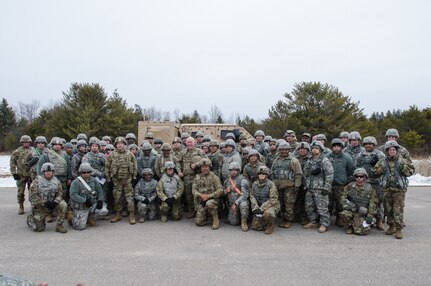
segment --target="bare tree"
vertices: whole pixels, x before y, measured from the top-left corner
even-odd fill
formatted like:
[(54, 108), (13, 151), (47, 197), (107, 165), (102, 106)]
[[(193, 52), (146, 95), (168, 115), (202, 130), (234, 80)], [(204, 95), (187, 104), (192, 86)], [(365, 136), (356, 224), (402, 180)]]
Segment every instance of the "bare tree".
[(171, 113), (168, 111), (164, 111), (163, 114), (162, 119), (163, 117), (163, 121), (170, 121), (171, 119)]
[(19, 119), (24, 119), (30, 123), (34, 122), (34, 120), (38, 117), (38, 113), (40, 108), (40, 102), (36, 100), (34, 100), (30, 103), (25, 103), (19, 102), (18, 105), (17, 116), (18, 114)]
[(161, 121), (162, 119), (162, 115), (163, 115), (161, 110), (155, 108), (155, 106), (150, 106), (152, 107), (144, 108), (143, 111), (143, 116), (144, 120), (151, 121)]
[(209, 115), (208, 122), (211, 123), (217, 123), (217, 122), (219, 118), (223, 118), (222, 112), (221, 111), (216, 105), (212, 105), (210, 110)]

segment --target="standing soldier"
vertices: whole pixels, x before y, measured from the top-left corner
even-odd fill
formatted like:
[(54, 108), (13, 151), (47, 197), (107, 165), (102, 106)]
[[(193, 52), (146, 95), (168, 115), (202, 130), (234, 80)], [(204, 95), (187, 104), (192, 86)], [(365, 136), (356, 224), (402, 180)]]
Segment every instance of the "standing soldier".
[[(231, 139), (227, 139), (225, 143), (225, 149), (224, 147), (225, 152), (223, 154), (223, 163), (221, 172), (222, 181), (224, 181), (229, 178), (230, 175), (229, 168), (230, 163), (235, 162), (241, 164), (242, 160), (240, 155), (236, 150), (236, 146), (235, 142)], [(221, 148), (221, 143), (220, 146)]]
[(131, 182), (134, 177), (136, 180), (137, 172), (137, 165), (135, 156), (130, 151), (126, 150), (126, 141), (124, 137), (117, 137), (114, 142), (116, 149), (109, 156), (106, 161), (105, 170), (105, 177), (113, 182), (114, 206), (116, 214), (111, 218), (111, 224), (121, 220), (121, 196), (123, 192), (127, 202), (127, 206), (129, 213), (129, 220), (130, 224), (136, 224), (135, 215), (135, 208), (133, 198), (133, 191)]
[(172, 142), (172, 154), (178, 161), (180, 157), (180, 152), (181, 152), (183, 148), (182, 147), (182, 142), (181, 138), (177, 137), (175, 137)]
[(249, 182), (240, 174), (241, 168), (240, 164), (236, 162), (232, 162), (229, 167), (230, 173), (230, 177), (224, 183), (224, 195), (228, 197), (227, 201), (229, 209), (228, 220), (231, 225), (238, 225), (241, 218), (241, 227), (243, 232), (248, 231), (249, 204), (248, 200), (249, 196)]
[(27, 156), (27, 159), (24, 161), (27, 161), (30, 168), (31, 176), (31, 181), (33, 181), (37, 176), (37, 164), (42, 155), (47, 152), (46, 145), (47, 145), (47, 141), (45, 136), (37, 136), (35, 140), (36, 147), (32, 149), (32, 153), (31, 151)]
[(341, 218), (346, 228), (346, 234), (353, 234), (364, 235), (369, 233), (370, 227), (373, 223), (374, 216), (376, 215), (377, 209), (376, 205), (378, 201), (376, 191), (372, 184), (366, 181), (368, 176), (367, 171), (363, 168), (357, 168), (354, 172), (355, 181), (350, 183), (345, 187), (341, 196), (342, 211), (340, 213)]
[(251, 149), (250, 151), (249, 149), (248, 159), (248, 163), (244, 166), (243, 173), (244, 177), (249, 180), (250, 184), (252, 184), (256, 181), (258, 177), (257, 172), (258, 168), (262, 166), (265, 166), (265, 164), (259, 161), (259, 157), (260, 155), (257, 150), (253, 149)]
[(302, 169), (299, 160), (289, 153), (290, 145), (287, 143), (281, 143), (278, 148), (279, 155), (275, 160), (272, 165), (271, 171), (272, 175), (272, 179), (278, 191), (280, 204), (281, 215), (283, 222), (278, 226), (284, 228), (290, 228), (294, 217), (294, 207), (302, 180)]
[[(399, 133), (397, 129), (389, 128), (385, 134), (387, 141), (393, 140), (398, 142), (399, 138), (400, 138)], [(398, 144), (399, 146), (399, 148), (397, 152), (400, 155), (406, 160), (409, 162), (407, 163), (412, 163), (412, 161), (409, 153), (407, 149), (404, 147)], [(379, 150), (385, 153), (385, 144), (381, 146), (380, 145)]]
[[(308, 224), (308, 220), (305, 208), (305, 197), (306, 191), (305, 187), (306, 183), (305, 181), (305, 177), (303, 174), (301, 184), (294, 207), (295, 211), (295, 215), (300, 219), (302, 225)], [(310, 153), (311, 151), (309, 144), (306, 142), (300, 142), (297, 149), (297, 153), (296, 157), (299, 161), (301, 166), (301, 170), (304, 170), (305, 165), (311, 157)]]
[(165, 143), (162, 145), (161, 152), (162, 150), (162, 155), (157, 157), (155, 163), (155, 173), (157, 177), (157, 178), (161, 178), (165, 170), (164, 166), (165, 162), (171, 161), (172, 163), (173, 161), (176, 166), (176, 170), (178, 174), (181, 171), (180, 166), (177, 160), (172, 154), (172, 149), (170, 145), (171, 144)]
[(154, 141), (154, 149), (152, 151), (156, 156), (160, 156), (162, 152), (161, 149), (161, 148), (163, 144), (163, 140), (160, 138), (155, 138)]
[(349, 134), (350, 136), (349, 132), (345, 131), (342, 131), (339, 136), (340, 139), (343, 143), (343, 149), (347, 147), (349, 144)]
[[(274, 183), (268, 179), (270, 171), (266, 166), (260, 166), (258, 170), (258, 180), (253, 183), (250, 194), (250, 198), (251, 208), (253, 216), (252, 223), (252, 229), (259, 231), (265, 229), (265, 234), (272, 234), (274, 230), (274, 222), (277, 215), (280, 209), (280, 205), (278, 197), (278, 192), (276, 187)], [(263, 217), (264, 222), (261, 221)]]
[(289, 143), (291, 150), (296, 150), (296, 149), (298, 146), (298, 144), (295, 132), (292, 130), (287, 130), (284, 135), (284, 139), (285, 139), (287, 143)]
[(253, 148), (257, 150), (261, 155), (266, 156), (266, 155), (269, 151), (269, 145), (263, 141), (265, 134), (262, 130), (257, 130), (254, 135), (256, 142), (255, 140), (254, 146)]
[(386, 215), (389, 228), (386, 232), (387, 235), (391, 235), (395, 234), (396, 239), (403, 239), (403, 234), (402, 233), (405, 201), (405, 195), (408, 185), (407, 177), (413, 175), (415, 169), (411, 162), (407, 160), (398, 152), (400, 148), (399, 144), (395, 140), (390, 140), (385, 143), (386, 158), (379, 160), (375, 166), (374, 170), (374, 174), (378, 176), (381, 175), (382, 179), (381, 178), (384, 199), (385, 215)]
[(95, 177), (104, 178), (105, 159), (106, 161), (105, 156), (104, 154), (100, 152), (100, 144), (99, 140), (95, 139), (95, 140), (89, 142), (90, 144), (90, 152), (86, 153), (82, 158), (82, 163), (87, 162), (85, 163), (89, 163), (93, 170), (91, 175)]
[(68, 156), (69, 160), (71, 160), (74, 155), (73, 151), (74, 147), (70, 142), (68, 142), (64, 144), (64, 149), (66, 153)]
[(27, 135), (23, 135), (20, 139), (21, 146), (16, 149), (12, 154), (10, 158), (10, 171), (16, 181), (17, 189), (17, 198), (19, 205), (19, 209), (18, 214), (24, 214), (25, 188), (30, 188), (31, 180), (31, 176), (30, 167), (27, 160), (28, 160), (29, 155), (33, 152), (33, 148), (29, 146), (32, 142), (31, 137)]
[(333, 178), (334, 178), (334, 171), (330, 160), (324, 156), (323, 152), (324, 148), (323, 144), (319, 141), (314, 141), (311, 146), (312, 157), (309, 159), (304, 168), (304, 174), (306, 178), (306, 196), (305, 200), (307, 215), (310, 222), (303, 227), (307, 229), (317, 228), (317, 221), (320, 221), (319, 233), (325, 233), (330, 223), (330, 217), (328, 208), (329, 200), (328, 195), (331, 190)]
[(169, 211), (171, 211), (173, 220), (181, 220), (181, 200), (183, 193), (183, 183), (180, 177), (174, 172), (175, 166), (174, 162), (165, 162), (165, 171), (157, 185), (157, 192), (158, 198), (162, 201), (160, 209), (161, 211), (161, 220), (163, 223), (167, 222)]
[(198, 131), (195, 136), (196, 142), (196, 147), (198, 148), (202, 148), (203, 143), (204, 133), (202, 131)]
[(349, 155), (352, 159), (354, 168), (358, 167), (357, 166), (357, 160), (359, 155), (364, 149), (364, 148), (361, 144), (362, 137), (361, 137), (360, 133), (356, 131), (352, 131), (349, 135), (349, 145), (342, 151), (345, 153)]
[(323, 153), (326, 157), (331, 151), (331, 149), (327, 148), (325, 145), (327, 141), (326, 135), (324, 134), (319, 134), (315, 136), (315, 140), (321, 142), (323, 147), (323, 151), (320, 153)]
[(67, 208), (67, 204), (62, 198), (62, 183), (54, 176), (55, 166), (51, 163), (44, 163), (41, 167), (41, 175), (38, 175), (36, 179), (32, 183), (30, 189), (30, 200), (32, 207), (31, 215), (30, 213), (27, 218), (27, 223), (30, 228), (35, 231), (38, 232), (44, 231), (46, 225), (45, 222), (45, 217), (48, 213), (57, 212), (57, 223), (55, 232), (66, 233), (67, 231), (63, 226), (64, 221)]
[(110, 136), (106, 135), (102, 137), (102, 140), (106, 142), (107, 146), (109, 144), (112, 144), (112, 140)]
[(223, 162), (223, 156), (220, 151), (219, 148), (219, 142), (216, 140), (211, 140), (209, 144), (209, 149), (210, 151), (207, 155), (208, 157), (211, 161), (212, 165), (212, 167), (211, 171), (215, 174), (221, 178)]
[(213, 223), (211, 228), (216, 231), (220, 226), (218, 215), (218, 211), (220, 206), (219, 198), (223, 195), (223, 188), (220, 181), (219, 177), (210, 171), (211, 165), (211, 161), (206, 158), (202, 158), (198, 163), (200, 167), (201, 174), (196, 175), (193, 183), (192, 190), (193, 195), (195, 200), (196, 216), (195, 222), (197, 226), (202, 226), (206, 225), (207, 221), (207, 217), (208, 213), (212, 216)]
[(75, 178), (79, 176), (79, 168), (82, 161), (82, 159), (86, 153), (87, 149), (87, 145), (86, 141), (82, 140), (79, 140), (77, 143), (77, 153), (72, 157), (71, 164), (71, 170), (73, 178)]
[(155, 220), (157, 215), (157, 195), (156, 191), (157, 181), (153, 178), (154, 174), (150, 168), (145, 168), (143, 171), (143, 178), (139, 180), (139, 181), (135, 187), (134, 193), (134, 197), (137, 202), (137, 206), (139, 217), (139, 222), (144, 224), (146, 215), (148, 212), (148, 217), (150, 221)]
[(267, 167), (271, 169), (272, 165), (274, 161), (278, 156), (279, 154), (277, 148), (277, 140), (274, 138), (272, 138), (268, 144), (270, 149), (269, 153), (266, 155), (265, 160)]
[(148, 168), (152, 169), (154, 173), (155, 171), (155, 163), (157, 156), (152, 153), (152, 146), (147, 142), (143, 142), (142, 147), (143, 155), (137, 159), (138, 172), (138, 176), (142, 176), (142, 173), (143, 169)]

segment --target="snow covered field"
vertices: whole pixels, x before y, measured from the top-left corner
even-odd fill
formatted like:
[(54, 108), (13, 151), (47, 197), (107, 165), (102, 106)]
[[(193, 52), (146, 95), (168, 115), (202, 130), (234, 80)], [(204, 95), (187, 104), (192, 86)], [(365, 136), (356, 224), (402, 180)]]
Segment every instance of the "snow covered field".
[[(0, 187), (13, 187), (17, 186), (13, 178), (10, 173), (10, 169), (9, 165), (10, 157), (9, 155), (0, 155)], [(426, 186), (431, 185), (431, 177), (427, 177), (417, 174), (413, 175), (409, 179), (410, 186)], [(416, 165), (416, 160), (415, 163)]]

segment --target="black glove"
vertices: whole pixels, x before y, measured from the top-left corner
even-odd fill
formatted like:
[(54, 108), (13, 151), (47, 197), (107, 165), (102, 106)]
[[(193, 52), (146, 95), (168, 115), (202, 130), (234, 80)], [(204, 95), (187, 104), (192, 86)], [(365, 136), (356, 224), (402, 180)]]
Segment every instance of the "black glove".
[(295, 194), (299, 192), (299, 187), (295, 186), (294, 186), (292, 190), (292, 193)]
[(39, 160), (39, 157), (32, 157), (32, 159), (27, 162), (27, 165), (31, 167), (36, 164)]
[(93, 204), (90, 198), (87, 198), (85, 202), (86, 207), (91, 207)]
[(100, 210), (101, 208), (102, 210), (103, 205), (103, 201), (97, 201), (97, 203), (96, 208)]
[(379, 160), (377, 156), (374, 156), (372, 160), (371, 159), (370, 164), (374, 166)]
[(258, 215), (258, 214), (262, 214), (262, 210), (258, 208), (254, 210), (253, 209), (253, 214)]
[(366, 218), (366, 223), (370, 225), (373, 223), (373, 219), (371, 218)]
[(15, 180), (19, 180), (20, 178), (21, 177), (17, 174), (13, 174), (14, 181)]
[(317, 175), (321, 173), (321, 168), (317, 167), (319, 168), (316, 168), (310, 171), (312, 172), (309, 172), (313, 175)]
[(168, 206), (172, 207), (173, 204), (175, 200), (175, 198), (173, 197), (169, 198), (168, 197), (165, 201), (166, 204), (168, 204)]
[(53, 210), (55, 209), (58, 203), (54, 201), (49, 201), (45, 202), (45, 205), (48, 209)]
[(203, 199), (200, 203), (201, 206), (204, 207), (206, 206), (206, 201), (203, 201)]
[(148, 205), (150, 201), (148, 200), (150, 199), (146, 198), (142, 201), (143, 203)]

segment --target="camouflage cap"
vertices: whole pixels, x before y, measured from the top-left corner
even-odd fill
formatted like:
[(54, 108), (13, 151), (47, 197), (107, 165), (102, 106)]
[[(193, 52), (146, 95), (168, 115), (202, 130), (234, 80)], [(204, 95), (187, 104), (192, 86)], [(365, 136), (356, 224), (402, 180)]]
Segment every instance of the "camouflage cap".
[(298, 146), (298, 149), (303, 148), (308, 150), (309, 151), (311, 150), (310, 145), (306, 142), (300, 142)]
[(315, 139), (318, 140), (323, 140), (327, 141), (326, 135), (324, 134), (317, 134)]
[(72, 143), (68, 142), (63, 146), (66, 148), (73, 148), (74, 147)]
[(350, 132), (349, 136), (349, 140), (361, 140), (362, 138), (359, 132), (355, 131), (351, 131), (353, 132)]
[(63, 140), (62, 142), (61, 138), (57, 137), (53, 137), (50, 142), (51, 145), (62, 145), (63, 147)]
[(344, 131), (340, 133), (339, 138), (349, 138), (349, 133), (350, 132)]
[(292, 130), (287, 130), (284, 135), (283, 137), (291, 136), (294, 137), (296, 136), (295, 132)]
[(144, 151), (152, 150), (152, 148), (151, 144), (145, 141), (144, 143), (143, 141), (142, 148)]
[(172, 139), (172, 144), (177, 143), (182, 143), (182, 141), (180, 137), (174, 137), (173, 141)]
[(152, 169), (150, 168), (144, 168), (142, 172), (143, 175), (146, 176), (144, 175), (149, 175), (153, 176), (154, 174)]
[(266, 166), (259, 166), (257, 170), (257, 174), (264, 174), (269, 175), (270, 173), (270, 171), (268, 167)]
[(184, 133), (181, 133), (181, 139), (186, 139), (191, 136), (190, 135), (190, 134), (186, 132), (182, 132)]
[(211, 136), (209, 135), (204, 135), (203, 140), (203, 142), (210, 142), (211, 140)]
[(160, 138), (155, 138), (154, 140), (154, 144), (163, 144), (163, 140)]
[(112, 140), (110, 136), (106, 135), (102, 137), (102, 140), (111, 142)]
[(114, 142), (114, 146), (116, 146), (117, 143), (121, 142), (125, 144), (127, 144), (126, 139), (124, 137), (120, 136), (118, 137), (116, 137)]
[(86, 141), (88, 139), (86, 134), (82, 133), (78, 134), (76, 139), (79, 141), (80, 140), (85, 140)]
[(154, 139), (154, 134), (151, 132), (147, 132), (145, 136), (145, 139)]
[(311, 134), (309, 133), (304, 133), (303, 132), (302, 137), (306, 137), (311, 138)]
[(257, 130), (254, 135), (254, 137), (259, 136), (260, 136), (264, 137), (265, 135), (265, 133), (261, 130)]
[(229, 139), (228, 138), (225, 142), (226, 147), (228, 146), (232, 146), (234, 149), (236, 146), (236, 145), (234, 141), (235, 140)]
[(98, 145), (100, 148), (100, 143), (99, 139), (95, 137), (91, 137), (89, 141), (89, 144), (90, 146), (94, 144)]
[(106, 146), (107, 144), (108, 143), (104, 140), (100, 140), (102, 141), (99, 141), (99, 145), (102, 146)]
[(247, 139), (245, 135), (241, 133), (242, 134), (240, 134), (238, 139), (241, 140), (246, 140)]
[(230, 132), (226, 134), (225, 139), (226, 140), (230, 138), (231, 139), (235, 140), (235, 136), (234, 133)]
[(282, 142), (282, 143), (278, 145), (278, 150), (289, 150), (291, 147), (289, 143), (287, 142)]
[(132, 143), (134, 144), (130, 144), (127, 146), (128, 150), (130, 150), (134, 149), (138, 150), (139, 148), (136, 144)]
[(272, 140), (272, 136), (268, 135), (266, 135), (263, 140), (264, 142), (271, 141)]
[(342, 147), (344, 145), (343, 141), (340, 141), (342, 140), (338, 138), (334, 138), (331, 142), (331, 146), (338, 145)]
[(324, 146), (320, 141), (314, 140), (316, 141), (313, 141), (310, 147), (311, 149), (315, 148), (319, 148), (321, 152), (324, 150)]
[(399, 149), (399, 143), (398, 145), (397, 141), (393, 140), (390, 140), (386, 142), (384, 146), (385, 151), (387, 151), (389, 148), (394, 147), (397, 149)]
[(210, 141), (209, 146), (215, 146), (219, 147), (220, 144), (219, 144), (218, 140), (213, 139), (213, 140)]
[(87, 146), (87, 144), (85, 140), (78, 140), (77, 143), (77, 148), (78, 148), (82, 145)]
[(204, 133), (201, 131), (197, 131), (195, 135), (195, 138), (200, 137), (204, 137)]
[(110, 144), (107, 144), (105, 150), (109, 150), (107, 151), (111, 150), (114, 150), (115, 149), (114, 145)]
[(259, 152), (255, 149), (250, 149), (248, 155), (248, 157), (255, 156), (259, 157)]
[(74, 138), (70, 140), (70, 143), (73, 144), (77, 144), (78, 140)]

